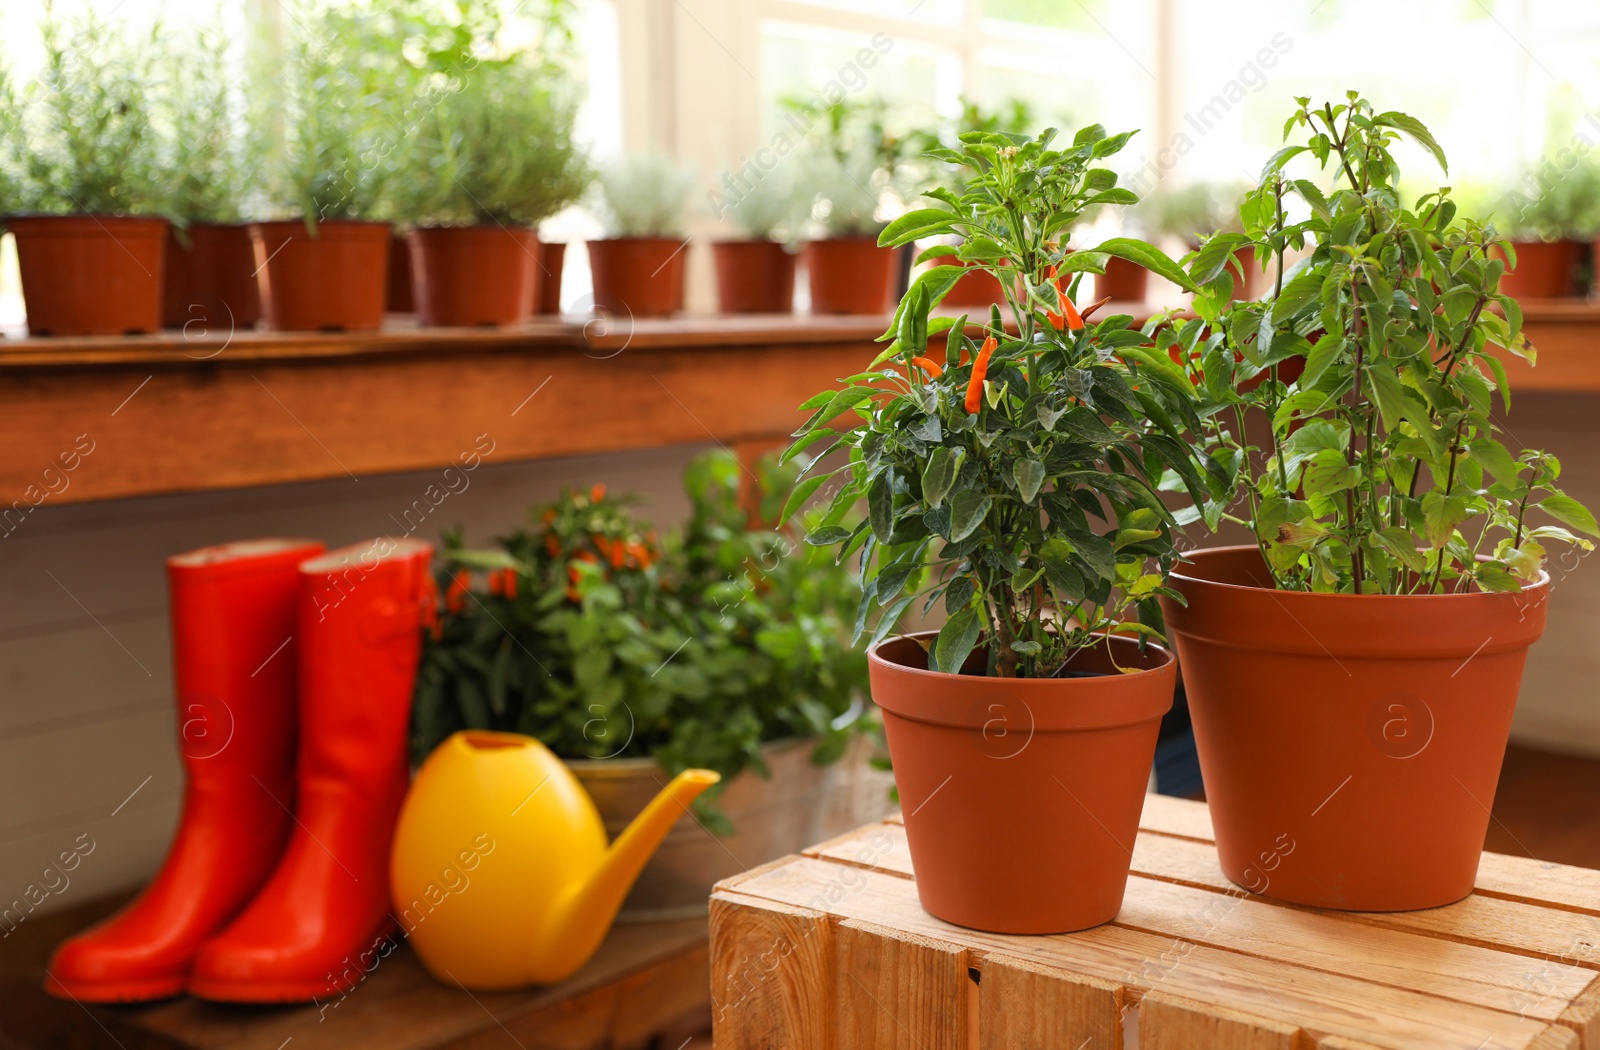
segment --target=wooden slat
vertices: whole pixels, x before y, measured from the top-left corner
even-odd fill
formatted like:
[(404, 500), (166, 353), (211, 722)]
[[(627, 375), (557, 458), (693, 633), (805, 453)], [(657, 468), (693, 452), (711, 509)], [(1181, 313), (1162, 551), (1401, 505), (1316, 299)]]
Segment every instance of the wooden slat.
[(965, 1050), (968, 1028), (967, 959), (965, 949), (942, 940), (850, 918), (838, 924), (835, 990), (838, 1006), (838, 1050)]
[(979, 1050), (1051, 1050), (1118, 1046), (1120, 1041), (1122, 1004), (1119, 983), (1039, 964), (1024, 958), (991, 953), (982, 961), (979, 1018)]
[(1582, 1046), (1590, 1048), (1600, 1046), (1600, 977), (1596, 977), (1583, 992), (1573, 999), (1561, 1016), (1560, 1021), (1579, 1035)]
[(1299, 1025), (1248, 1014), (1216, 1002), (1203, 1003), (1157, 992), (1146, 996), (1139, 1006), (1138, 1030), (1140, 1050), (1195, 1050), (1213, 1047), (1231, 1050), (1301, 1050)]
[[(1072, 935), (1019, 938), (962, 929), (936, 920), (922, 910), (909, 880), (868, 870), (850, 869), (852, 888), (827, 909), (835, 916), (892, 926), (895, 930), (983, 952), (995, 952), (1120, 983), (1137, 996), (1153, 990), (1201, 1002), (1225, 1002), (1238, 1010), (1299, 1025), (1315, 1035), (1334, 1034), (1371, 1041), (1398, 1050), (1428, 1047), (1481, 1050), (1487, 1037), (1507, 1049), (1527, 1046), (1548, 1025), (1505, 1012), (1476, 1007), (1340, 975), (1310, 971), (1296, 966), (1110, 925)], [(740, 883), (739, 893), (784, 903), (803, 905), (840, 881), (841, 865), (803, 857)]]
[(757, 1050), (786, 1045), (814, 1047), (818, 1050), (834, 1049), (834, 932), (826, 916), (819, 911), (741, 897), (720, 889), (712, 895), (710, 910), (711, 945), (714, 980), (712, 990), (715, 1050)]

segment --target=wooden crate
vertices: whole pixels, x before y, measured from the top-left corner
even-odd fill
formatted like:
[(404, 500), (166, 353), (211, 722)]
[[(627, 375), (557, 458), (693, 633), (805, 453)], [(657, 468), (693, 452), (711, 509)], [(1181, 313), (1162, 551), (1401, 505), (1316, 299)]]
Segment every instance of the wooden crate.
[(893, 818), (721, 883), (712, 897), (712, 992), (716, 1049), (905, 1050), (1115, 1050), (1421, 1050), (1600, 1050), (1600, 872), (1485, 853), (1474, 896), (1446, 908), (1411, 913), (1349, 914), (1285, 905), (1246, 893), (1225, 880), (1214, 853), (1208, 809), (1203, 804), (1151, 796), (1145, 806), (1122, 913), (1109, 925), (1075, 934), (1029, 937), (988, 934), (945, 924), (919, 908), (903, 826)]

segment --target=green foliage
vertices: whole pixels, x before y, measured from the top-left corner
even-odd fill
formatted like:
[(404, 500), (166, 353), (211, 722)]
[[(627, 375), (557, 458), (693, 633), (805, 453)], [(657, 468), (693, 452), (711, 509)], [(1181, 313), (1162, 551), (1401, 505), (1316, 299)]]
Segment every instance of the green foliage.
[(801, 159), (803, 185), (811, 191), (810, 216), (823, 237), (876, 237), (886, 224), (879, 216), (889, 191), (886, 172), (878, 168), (869, 154), (861, 153), (841, 159), (829, 152), (817, 151)]
[(240, 221), (242, 196), (255, 180), (254, 159), (244, 129), (244, 107), (239, 85), (230, 71), (227, 37), (218, 23), (196, 27), (188, 33), (167, 38), (160, 62), (164, 71), (160, 110), (163, 121), (160, 165), (167, 189), (166, 213), (179, 227), (195, 223), (231, 223)]
[(125, 34), (119, 27), (91, 13), (72, 21), (62, 20), (47, 0), (40, 26), (44, 53), (43, 69), (6, 107), (16, 117), (7, 130), (14, 199), (10, 205), (15, 211), (39, 214), (83, 213), (105, 215), (151, 214), (160, 211), (165, 191), (157, 170), (157, 138), (153, 120), (152, 88), (157, 82), (157, 28), (144, 37)]
[(791, 242), (800, 240), (799, 226), (809, 212), (810, 200), (803, 200), (791, 166), (780, 165), (759, 179), (751, 181), (749, 188), (727, 207), (726, 213), (748, 238)]
[[(604, 490), (568, 491), (555, 503), (533, 510), (530, 527), (503, 538), (492, 550), (472, 551), (447, 536), (443, 574), (490, 573), (489, 594), (447, 585), (445, 611), (428, 637), (417, 684), (412, 753), (419, 762), (445, 735), (465, 727), (527, 732), (565, 758), (653, 757), (672, 773), (688, 767), (713, 768), (729, 779), (746, 767), (766, 776), (759, 750), (764, 742), (795, 736), (821, 736), (813, 760), (826, 763), (841, 755), (855, 725), (866, 686), (865, 659), (849, 647), (847, 623), (860, 592), (859, 581), (828, 559), (750, 521), (738, 502), (742, 470), (730, 453), (712, 452), (695, 459), (684, 476), (693, 511), (683, 530), (659, 546), (647, 528)], [(774, 514), (795, 473), (767, 463), (760, 468), (766, 514)]]
[[(785, 458), (829, 450), (810, 461), (789, 509), (801, 505), (831, 478), (835, 490), (807, 542), (859, 555), (866, 583), (855, 625), (860, 637), (874, 607), (882, 609), (874, 635), (882, 638), (918, 597), (927, 609), (942, 598), (948, 618), (930, 655), (930, 667), (953, 673), (981, 646), (989, 675), (1036, 677), (1055, 675), (1075, 652), (1113, 630), (1158, 635), (1164, 575), (1174, 562), (1173, 517), (1156, 490), (1163, 483), (1183, 488), (1201, 505), (1226, 494), (1227, 472), (1194, 457), (1184, 432), (1200, 430), (1202, 406), (1189, 379), (1151, 347), (1153, 331), (1171, 329), (1159, 318), (1141, 333), (1126, 315), (1087, 324), (1065, 303), (1080, 271), (1101, 271), (1109, 255), (1129, 259), (1191, 289), (1195, 286), (1171, 259), (1144, 242), (1118, 238), (1069, 255), (1061, 244), (1087, 208), (1136, 200), (1100, 162), (1119, 151), (1130, 134), (1109, 136), (1097, 125), (1080, 130), (1069, 146), (1055, 147), (1053, 129), (1036, 138), (988, 133), (964, 134), (961, 150), (931, 150), (930, 159), (967, 169), (959, 195), (947, 188), (927, 192), (937, 206), (910, 211), (887, 226), (879, 243), (896, 246), (935, 236), (959, 240), (958, 258), (996, 274), (1006, 289), (1011, 325), (1004, 325), (998, 308), (982, 324), (931, 316), (963, 268), (935, 266), (914, 281), (883, 340), (892, 341), (873, 367), (801, 406), (813, 413)], [(868, 520), (851, 524), (850, 511), (864, 497)], [(948, 337), (942, 355), (928, 341), (941, 332)], [(1200, 330), (1193, 321), (1182, 332), (1191, 341)]]
[(1164, 190), (1150, 195), (1140, 206), (1141, 211), (1149, 216), (1148, 223), (1156, 232), (1179, 238), (1190, 244), (1198, 243), (1205, 236), (1219, 232), (1243, 232), (1239, 220), (1239, 205), (1248, 187), (1230, 183), (1198, 182), (1173, 190)]
[[(1597, 535), (1594, 516), (1557, 488), (1560, 461), (1539, 450), (1514, 455), (1501, 444), (1491, 410), (1496, 391), (1509, 410), (1505, 374), (1491, 348), (1500, 346), (1533, 361), (1516, 301), (1496, 291), (1510, 249), (1491, 226), (1461, 217), (1447, 187), (1406, 204), (1395, 188), (1400, 174), (1389, 148), (1400, 137), (1416, 142), (1445, 168), (1444, 155), (1423, 124), (1403, 113), (1378, 111), (1353, 91), (1344, 103), (1313, 108), (1306, 97), (1284, 128), (1302, 137), (1274, 154), (1240, 210), (1245, 232), (1210, 237), (1195, 256), (1190, 274), (1207, 287), (1194, 304), (1211, 333), (1184, 358), (1209, 397), (1232, 407), (1207, 419), (1218, 459), (1242, 466), (1259, 450), (1244, 445), (1243, 410), (1259, 407), (1272, 422), (1264, 470), (1239, 478), (1253, 530), (1281, 589), (1398, 594), (1468, 589), (1513, 590), (1536, 580), (1551, 541), (1593, 547), (1577, 533)], [(1229, 303), (1232, 283), (1226, 260), (1246, 241), (1264, 255), (1310, 249), (1263, 301)], [(1333, 177), (1331, 186), (1287, 174), (1286, 164), (1305, 155)], [(1555, 523), (1535, 526), (1525, 516), (1541, 510)], [(1304, 363), (1298, 379), (1282, 366), (1293, 358)]]
[(810, 217), (822, 237), (874, 237), (885, 227), (880, 215), (896, 211), (921, 171), (917, 155), (927, 144), (927, 134), (895, 125), (904, 117), (881, 98), (859, 99), (846, 97), (818, 106), (814, 100), (786, 99), (781, 103), (814, 129), (797, 157), (800, 185), (809, 202)]
[(460, 0), (456, 21), (434, 20), (421, 35), (431, 46), (413, 50), (408, 60), (415, 68), (411, 76), (425, 84), (425, 105), (418, 106), (400, 148), (395, 181), (390, 193), (397, 219), (432, 224), (491, 223), (533, 225), (583, 196), (594, 176), (586, 153), (572, 139), (579, 97), (564, 64), (571, 0), (551, 0), (542, 16), (539, 47), (496, 57), (500, 24), (494, 6), (473, 0)]
[(682, 237), (688, 197), (693, 185), (693, 174), (665, 155), (642, 154), (628, 157), (608, 167), (599, 176), (600, 203), (608, 234), (615, 237)]
[(1600, 233), (1600, 164), (1585, 153), (1567, 150), (1525, 170), (1514, 182), (1504, 188), (1494, 203), (1493, 216), (1499, 230), (1512, 239), (1526, 241), (1536, 240), (1589, 239)]

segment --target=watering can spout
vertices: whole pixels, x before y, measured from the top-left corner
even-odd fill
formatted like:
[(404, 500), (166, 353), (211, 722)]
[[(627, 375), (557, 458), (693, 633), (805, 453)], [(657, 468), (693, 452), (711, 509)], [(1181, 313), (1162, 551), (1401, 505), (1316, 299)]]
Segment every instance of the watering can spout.
[(554, 983), (572, 975), (592, 954), (608, 931), (630, 888), (669, 830), (701, 793), (721, 779), (717, 772), (691, 768), (678, 774), (618, 836), (594, 871), (556, 903), (535, 940), (528, 979), (535, 983)]

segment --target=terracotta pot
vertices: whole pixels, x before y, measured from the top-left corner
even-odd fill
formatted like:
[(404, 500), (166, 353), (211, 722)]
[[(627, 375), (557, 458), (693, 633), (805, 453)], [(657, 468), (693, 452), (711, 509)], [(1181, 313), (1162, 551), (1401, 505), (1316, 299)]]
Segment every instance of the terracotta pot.
[(333, 219), (319, 223), (315, 239), (308, 233), (304, 220), (296, 220), (250, 224), (262, 310), (268, 327), (277, 330), (376, 330), (382, 325), (392, 228), (386, 223)]
[(1115, 302), (1130, 302), (1143, 303), (1147, 296), (1149, 271), (1138, 264), (1114, 256), (1106, 258), (1106, 273), (1095, 275), (1095, 300), (1109, 297)]
[(1166, 621), (1178, 650), (1222, 867), (1230, 879), (1249, 890), (1291, 902), (1344, 910), (1389, 911), (1436, 907), (1461, 899), (1472, 891), (1527, 651), (1544, 629), (1549, 579), (1518, 593), (1472, 593), (1425, 596), (1336, 595), (1278, 591), (1255, 546), (1195, 551), (1170, 579), (1188, 607), (1163, 599)]
[(930, 262), (935, 266), (958, 265), (967, 267), (971, 272), (961, 276), (947, 294), (941, 305), (952, 307), (986, 307), (997, 304), (1004, 306), (1006, 302), (1002, 285), (999, 279), (987, 270), (970, 263), (962, 263), (954, 254), (932, 258)]
[(536, 313), (543, 315), (555, 315), (561, 313), (561, 298), (564, 256), (566, 243), (539, 242), (540, 261), (539, 281), (541, 286), (536, 296)]
[(1079, 930), (1112, 920), (1120, 908), (1162, 715), (1172, 706), (1177, 668), (1168, 652), (1152, 645), (1142, 655), (1130, 639), (1113, 640), (1119, 664), (1140, 670), (1115, 674), (1102, 645), (1078, 655), (1072, 666), (1104, 676), (1054, 679), (1001, 679), (974, 674), (950, 675), (926, 670), (927, 656), (913, 636), (882, 641), (869, 652), (871, 690), (883, 714), (921, 904), (929, 913), (951, 923), (992, 932), (1038, 934)]
[(685, 263), (687, 251), (683, 241), (670, 238), (615, 238), (587, 242), (590, 259), (596, 308), (617, 317), (647, 318), (668, 316), (682, 311), (684, 304)]
[(717, 276), (719, 305), (722, 313), (792, 313), (796, 262), (796, 256), (779, 243), (764, 239), (714, 242), (713, 250)]
[(466, 227), (418, 227), (408, 233), (415, 296), (420, 324), (432, 326), (491, 326), (525, 324), (534, 312), (539, 285), (538, 237), (531, 228), (483, 225)]
[(411, 313), (416, 311), (410, 249), (406, 237), (395, 231), (390, 242), (388, 275), (386, 284), (385, 313)]
[(1499, 292), (1520, 299), (1539, 299), (1572, 297), (1578, 293), (1578, 275), (1588, 247), (1584, 242), (1570, 240), (1548, 241), (1512, 241), (1517, 257), (1516, 268), (1503, 274), (1499, 286)]
[(6, 219), (5, 226), (15, 235), (20, 275), (29, 331), (33, 335), (109, 335), (156, 332), (161, 326), (163, 302), (161, 288), (168, 223), (165, 219), (73, 215), (69, 216), (19, 216)]
[(164, 255), (164, 325), (170, 328), (226, 332), (252, 329), (261, 317), (253, 251), (247, 226), (240, 224), (196, 224), (187, 227), (188, 247), (179, 238), (176, 231), (170, 231)]
[(896, 249), (878, 246), (874, 237), (836, 238), (810, 242), (804, 249), (813, 314), (881, 315), (893, 311), (892, 295)]

